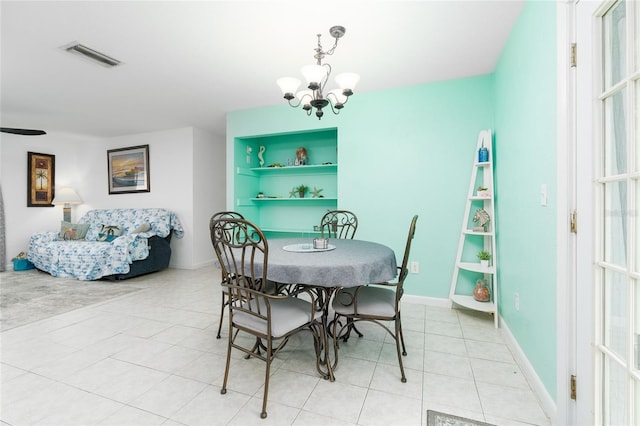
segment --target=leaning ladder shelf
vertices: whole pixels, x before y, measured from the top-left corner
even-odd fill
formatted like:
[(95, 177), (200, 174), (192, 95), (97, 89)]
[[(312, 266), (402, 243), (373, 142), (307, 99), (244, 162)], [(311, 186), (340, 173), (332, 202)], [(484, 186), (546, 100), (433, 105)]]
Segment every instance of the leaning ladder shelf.
[[(494, 189), (492, 136), (491, 129), (480, 131), (474, 156), (474, 161), (463, 219), (449, 297), (452, 303), (465, 308), (488, 313), (494, 315), (494, 326), (498, 328), (498, 267), (496, 245), (495, 194)], [(485, 302), (477, 301), (472, 294), (467, 294), (473, 291), (473, 279), (483, 279), (490, 290), (490, 300)], [(474, 221), (477, 210), (484, 210), (488, 215), (490, 219), (486, 228), (478, 230), (481, 220)], [(476, 255), (479, 250), (488, 251), (491, 255), (490, 266), (484, 266), (478, 261)], [(481, 148), (486, 148), (486, 158), (480, 158), (479, 152)], [(478, 194), (478, 187), (487, 188)]]

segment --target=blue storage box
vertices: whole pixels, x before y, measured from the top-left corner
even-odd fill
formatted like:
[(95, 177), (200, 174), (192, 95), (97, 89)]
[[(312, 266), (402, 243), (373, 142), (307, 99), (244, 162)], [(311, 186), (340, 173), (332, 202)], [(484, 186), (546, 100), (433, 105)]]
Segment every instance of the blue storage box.
[(24, 259), (14, 259), (13, 262), (13, 267), (14, 271), (17, 271), (34, 269), (34, 264), (29, 261), (30, 260)]

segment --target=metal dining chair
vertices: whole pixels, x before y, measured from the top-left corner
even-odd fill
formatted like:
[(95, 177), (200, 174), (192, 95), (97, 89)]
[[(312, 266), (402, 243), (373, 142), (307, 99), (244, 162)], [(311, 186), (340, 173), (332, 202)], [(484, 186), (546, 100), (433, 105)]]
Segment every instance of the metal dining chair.
[[(221, 211), (216, 213), (211, 217), (209, 226), (210, 228), (210, 234), (212, 243), (215, 248), (215, 244), (213, 240), (213, 225), (216, 220), (225, 218), (228, 219), (244, 219), (243, 215), (237, 212), (231, 211)], [(224, 315), (225, 308), (228, 304), (228, 293), (227, 289), (223, 285), (222, 290), (222, 299), (220, 315), (219, 325), (216, 337), (217, 339), (221, 339), (221, 331)], [(220, 268), (222, 269), (222, 279), (221, 283), (225, 283), (224, 269)]]
[[(408, 262), (411, 245), (415, 232), (418, 215), (415, 215), (411, 222), (405, 248), (402, 265), (398, 267), (398, 275), (397, 282), (376, 283), (350, 288), (341, 288), (336, 291), (332, 305), (335, 312), (335, 317), (333, 321), (333, 336), (342, 336), (343, 331), (353, 323), (361, 321), (367, 321), (375, 323), (384, 328), (395, 340), (399, 365), (401, 373), (401, 382), (407, 382), (402, 361), (402, 355), (407, 356), (403, 335), (400, 312), (404, 281), (408, 273)], [(381, 321), (393, 321), (395, 326), (393, 331)], [(340, 316), (346, 318), (346, 324), (342, 326), (339, 320)], [(334, 343), (337, 349), (339, 339), (335, 337)], [(399, 349), (402, 344), (402, 351)]]
[(358, 221), (357, 217), (353, 212), (346, 210), (332, 210), (326, 212), (322, 217), (320, 225), (323, 239), (324, 238), (353, 239), (355, 235), (358, 225)]
[[(316, 309), (316, 299), (310, 291), (304, 291), (307, 295), (303, 298), (296, 295), (277, 295), (265, 293), (269, 250), (268, 243), (262, 231), (254, 224), (243, 219), (222, 218), (213, 221), (211, 234), (216, 254), (223, 271), (223, 286), (228, 290), (229, 330), (226, 365), (221, 394), (226, 394), (231, 360), (232, 349), (240, 350), (250, 357), (256, 357), (266, 362), (263, 401), (260, 417), (266, 418), (271, 363), (274, 358), (286, 344), (290, 336), (307, 328), (313, 333), (316, 358), (320, 357), (322, 329), (322, 311)], [(247, 340), (237, 339), (240, 331), (255, 336), (255, 344), (250, 348), (241, 344)]]

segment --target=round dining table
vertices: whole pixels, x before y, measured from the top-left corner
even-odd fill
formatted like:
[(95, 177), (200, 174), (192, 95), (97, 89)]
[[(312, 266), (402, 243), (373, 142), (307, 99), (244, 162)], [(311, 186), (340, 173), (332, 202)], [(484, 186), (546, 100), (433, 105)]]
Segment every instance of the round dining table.
[(269, 249), (267, 271), (267, 278), (272, 281), (285, 284), (304, 284), (309, 286), (330, 288), (341, 287), (352, 287), (365, 284), (390, 281), (397, 276), (397, 267), (395, 254), (393, 250), (385, 245), (369, 241), (350, 239), (328, 239), (326, 248), (313, 249), (313, 239), (291, 238), (269, 238), (268, 243)]
[(333, 346), (329, 342), (329, 323), (328, 319), (330, 300), (337, 287), (353, 287), (366, 284), (386, 282), (395, 278), (397, 274), (397, 265), (394, 251), (385, 245), (369, 241), (346, 239), (331, 239), (318, 242), (326, 244), (326, 247), (315, 249), (313, 239), (295, 238), (274, 238), (268, 240), (267, 279), (276, 283), (278, 288), (282, 289), (294, 285), (307, 287), (317, 295), (318, 308), (323, 310), (322, 321), (322, 340), (318, 350), (317, 367), (320, 374), (331, 381), (335, 380), (334, 371), (338, 362), (338, 350), (337, 339), (334, 339)]

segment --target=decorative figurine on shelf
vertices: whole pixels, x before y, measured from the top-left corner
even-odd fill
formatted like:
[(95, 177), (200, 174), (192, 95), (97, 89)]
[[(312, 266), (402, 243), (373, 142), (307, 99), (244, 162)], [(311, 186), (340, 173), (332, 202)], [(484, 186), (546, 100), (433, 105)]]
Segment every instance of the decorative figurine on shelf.
[(485, 163), (489, 161), (488, 156), (488, 150), (486, 147), (482, 146), (479, 150), (478, 155), (478, 162), (481, 163)]
[(484, 279), (477, 279), (476, 286), (473, 291), (473, 296), (475, 300), (482, 302), (488, 302), (490, 299), (490, 290), (487, 283)]
[(296, 152), (296, 156), (295, 165), (307, 165), (307, 152), (306, 148), (302, 147), (299, 147)]
[(312, 192), (311, 190), (312, 198), (324, 198), (324, 196), (319, 193), (323, 191), (323, 189), (321, 188), (319, 189), (314, 186), (314, 188)]
[(472, 219), (474, 223), (479, 224), (473, 228), (473, 231), (478, 232), (487, 232), (490, 220), (489, 214), (483, 209), (477, 209)]
[(259, 151), (257, 155), (259, 160), (259, 164), (262, 168), (265, 162), (264, 159), (264, 152), (266, 151), (266, 147), (264, 146), (260, 146), (259, 149)]
[(486, 198), (490, 198), (491, 196), (491, 194), (488, 188), (487, 187), (479, 186), (476, 191), (477, 196), (479, 197)]

